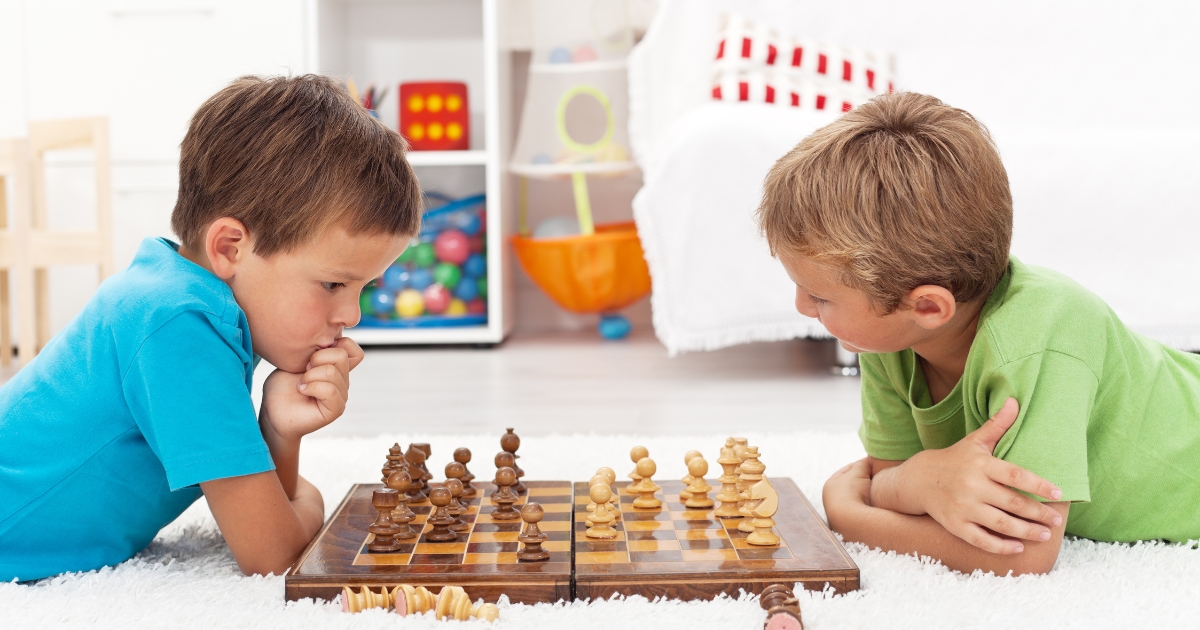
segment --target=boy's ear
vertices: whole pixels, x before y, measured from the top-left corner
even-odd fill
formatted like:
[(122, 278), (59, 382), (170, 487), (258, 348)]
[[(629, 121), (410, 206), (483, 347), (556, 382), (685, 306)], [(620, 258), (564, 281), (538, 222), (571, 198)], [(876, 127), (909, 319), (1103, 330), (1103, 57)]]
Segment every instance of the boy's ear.
[(252, 252), (253, 244), (248, 231), (242, 222), (232, 217), (220, 217), (210, 224), (205, 237), (205, 250), (214, 274), (223, 280), (229, 280), (235, 275), (238, 265)]
[(951, 320), (956, 311), (956, 302), (952, 293), (943, 287), (932, 285), (922, 285), (912, 290), (907, 297), (907, 302), (911, 307), (911, 313), (918, 325), (925, 329), (932, 330), (938, 328)]

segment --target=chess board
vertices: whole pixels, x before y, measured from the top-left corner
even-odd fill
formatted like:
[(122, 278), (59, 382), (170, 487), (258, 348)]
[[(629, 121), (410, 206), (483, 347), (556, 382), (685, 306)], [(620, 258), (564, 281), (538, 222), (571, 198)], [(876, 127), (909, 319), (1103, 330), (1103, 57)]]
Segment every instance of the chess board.
[[(827, 583), (839, 593), (858, 589), (859, 570), (793, 482), (785, 478), (770, 478), (780, 498), (774, 531), (782, 537), (778, 547), (753, 547), (736, 528), (741, 519), (716, 519), (712, 510), (686, 510), (677, 496), (683, 485), (676, 481), (658, 481), (663, 507), (655, 510), (635, 510), (622, 482), (615, 483), (622, 501), (621, 518), (614, 524), (618, 537), (605, 541), (586, 538), (587, 484), (562, 481), (526, 481), (529, 491), (515, 507), (536, 500), (546, 512), (538, 527), (549, 537), (543, 546), (552, 556), (545, 562), (524, 562), (516, 560), (522, 521), (493, 522), (489, 515), (494, 508), (487, 496), (495, 489), (491, 484), (475, 482), (481, 493), (469, 500), (466, 518), (472, 527), (452, 542), (426, 542), (423, 534), (392, 553), (373, 553), (365, 547), (373, 538), (366, 530), (376, 517), (370, 495), (381, 484), (356, 484), (284, 579), (286, 600), (310, 597), (331, 600), (346, 586), (390, 587), (402, 583), (427, 586), (433, 590), (449, 584), (464, 587), (472, 598), (494, 602), (503, 593), (513, 602), (531, 603), (637, 594), (685, 599), (710, 599), (721, 593), (759, 592), (769, 584), (798, 582), (811, 589), (822, 589)], [(410, 506), (418, 515), (413, 525), (428, 529), (425, 523), (431, 507), (428, 502)]]

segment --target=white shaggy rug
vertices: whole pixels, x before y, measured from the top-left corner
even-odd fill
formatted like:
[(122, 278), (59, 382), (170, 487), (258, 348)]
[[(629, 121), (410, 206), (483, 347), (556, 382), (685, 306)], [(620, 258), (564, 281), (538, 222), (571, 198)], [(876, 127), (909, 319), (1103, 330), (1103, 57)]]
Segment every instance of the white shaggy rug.
[[(955, 573), (935, 562), (848, 546), (861, 571), (862, 590), (845, 596), (808, 592), (799, 595), (804, 619), (809, 630), (828, 628), (1039, 628), (1200, 627), (1200, 552), (1191, 547), (1157, 544), (1115, 545), (1073, 540), (1066, 542), (1054, 572), (1047, 576), (1013, 578)], [(239, 572), (202, 500), (161, 533), (149, 548), (125, 564), (95, 572), (66, 575), (32, 585), (0, 584), (0, 628), (84, 627), (147, 628), (197, 627), (314, 628), (431, 628), (460, 623), (484, 627), (482, 622), (437, 622), (431, 616), (401, 618), (380, 612), (349, 615), (327, 602), (284, 603), (281, 577), (244, 577)], [(501, 619), (494, 628), (653, 628), (657, 630), (713, 628), (760, 628), (764, 615), (753, 597), (704, 602), (650, 601), (635, 596), (631, 599), (532, 606), (501, 604)], [(521, 464), (530, 479), (586, 479), (598, 466), (613, 466), (621, 475), (632, 467), (627, 455), (631, 445), (644, 444), (658, 463), (661, 477), (683, 476), (682, 454), (695, 447), (714, 460), (725, 436), (641, 439), (624, 436), (575, 435), (523, 439)], [(434, 451), (431, 470), (440, 470), (455, 447), (468, 446), (476, 456), (471, 468), (479, 476), (490, 476), (499, 436), (396, 435), (372, 439), (311, 437), (305, 444), (301, 472), (321, 489), (331, 512), (352, 483), (376, 480), (387, 448), (394, 442), (429, 441)], [(781, 435), (749, 435), (752, 444), (760, 444), (768, 475), (792, 477), (819, 510), (820, 486), (832, 471), (863, 453), (853, 434), (794, 433)], [(69, 512), (88, 527), (86, 508)]]

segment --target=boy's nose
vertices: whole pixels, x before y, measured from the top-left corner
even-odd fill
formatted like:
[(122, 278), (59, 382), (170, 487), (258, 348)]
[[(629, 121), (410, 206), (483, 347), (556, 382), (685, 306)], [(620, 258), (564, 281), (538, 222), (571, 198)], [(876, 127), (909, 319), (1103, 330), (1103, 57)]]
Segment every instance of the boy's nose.
[(339, 300), (335, 309), (331, 316), (331, 324), (347, 328), (357, 325), (361, 318), (361, 313), (358, 298), (354, 295), (354, 299), (346, 300)]

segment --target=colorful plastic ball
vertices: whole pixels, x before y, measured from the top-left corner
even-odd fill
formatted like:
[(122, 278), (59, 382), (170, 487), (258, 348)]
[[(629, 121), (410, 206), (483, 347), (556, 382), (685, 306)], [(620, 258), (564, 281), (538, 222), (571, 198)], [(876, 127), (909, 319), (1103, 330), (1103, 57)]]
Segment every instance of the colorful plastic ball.
[(478, 299), (471, 300), (466, 303), (467, 312), (470, 314), (484, 314), (487, 310), (487, 306), (485, 301), (477, 298)]
[(433, 274), (429, 269), (420, 268), (412, 271), (409, 276), (408, 282), (408, 286), (419, 291), (423, 290), (435, 282)]
[(410, 273), (405, 267), (397, 265), (391, 265), (385, 271), (382, 277), (382, 286), (393, 291), (398, 291), (406, 287), (410, 279)]
[(469, 248), (472, 253), (481, 253), (485, 251), (485, 246), (486, 242), (484, 237), (482, 234), (478, 234), (469, 238)]
[(564, 47), (557, 47), (552, 49), (549, 55), (549, 62), (553, 64), (556, 63), (570, 63), (572, 60), (572, 56), (571, 51)]
[(417, 266), (423, 268), (432, 266), (436, 262), (437, 258), (433, 244), (428, 242), (424, 242), (410, 248), (413, 252), (412, 262)]
[(486, 298), (488, 294), (488, 287), (486, 275), (476, 280), (479, 294), (481, 298)]
[(534, 155), (529, 161), (533, 164), (553, 164), (554, 160), (552, 156), (547, 153), (543, 152), (539, 152)]
[(446, 262), (438, 264), (434, 269), (433, 274), (434, 281), (450, 289), (454, 289), (460, 282), (462, 275), (461, 269), (455, 264)]
[(465, 235), (469, 237), (478, 234), (480, 231), (482, 226), (482, 222), (478, 214), (467, 214), (461, 223), (460, 228)]
[(585, 44), (578, 47), (575, 50), (571, 60), (574, 63), (582, 63), (596, 61), (597, 59), (597, 53), (592, 47)]
[(459, 265), (463, 264), (470, 255), (468, 237), (464, 232), (456, 229), (449, 229), (440, 233), (434, 241), (433, 245), (436, 256), (438, 260)]
[(468, 281), (461, 281), (455, 289), (454, 292), (455, 297), (464, 301), (464, 302), (472, 300), (478, 297), (478, 285), (474, 282)]
[(375, 289), (370, 295), (370, 310), (373, 314), (384, 316), (389, 315), (395, 307), (395, 294), (386, 289)]
[(599, 332), (604, 339), (615, 340), (623, 339), (628, 336), (631, 330), (631, 324), (626, 318), (620, 315), (603, 315), (600, 320), (598, 327)]
[(452, 299), (449, 290), (445, 287), (439, 284), (433, 284), (425, 289), (422, 294), (426, 311), (432, 314), (441, 314), (446, 311)]
[(425, 303), (423, 298), (421, 292), (415, 289), (405, 289), (399, 293), (395, 301), (396, 307), (396, 313), (402, 318), (413, 318), (422, 315), (425, 309)]
[(447, 307), (444, 314), (448, 316), (461, 316), (467, 314), (467, 307), (465, 302), (460, 299), (456, 298), (451, 300), (449, 305)]
[(371, 300), (374, 290), (373, 288), (367, 287), (360, 294), (360, 298), (359, 302), (360, 308), (360, 312), (369, 314), (373, 312)]
[(484, 256), (480, 254), (472, 254), (463, 265), (462, 269), (464, 276), (472, 278), (483, 276), (486, 272), (486, 260)]
[(398, 264), (405, 264), (414, 262), (416, 245), (411, 243), (400, 255), (395, 262)]

